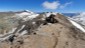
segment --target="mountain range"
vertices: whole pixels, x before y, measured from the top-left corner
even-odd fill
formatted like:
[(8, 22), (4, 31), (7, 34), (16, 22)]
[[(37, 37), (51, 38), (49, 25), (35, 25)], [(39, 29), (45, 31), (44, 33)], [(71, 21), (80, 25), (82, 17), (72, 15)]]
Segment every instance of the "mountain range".
[[(75, 14), (79, 16), (80, 17), (75, 16), (69, 17), (70, 16), (65, 16), (61, 13), (49, 12), (40, 13), (39, 15), (39, 13), (35, 13), (31, 11), (27, 10), (23, 10), (25, 11), (11, 12), (9, 12), (5, 13), (7, 12), (0, 13), (0, 17), (2, 17), (2, 19), (0, 19), (0, 23), (1, 21), (0, 26), (1, 24), (0, 29), (1, 29), (0, 34), (0, 48), (85, 48), (85, 31), (84, 27), (79, 23), (81, 22), (77, 22), (77, 18), (81, 18), (80, 15), (82, 14)], [(84, 18), (84, 15), (83, 16)]]

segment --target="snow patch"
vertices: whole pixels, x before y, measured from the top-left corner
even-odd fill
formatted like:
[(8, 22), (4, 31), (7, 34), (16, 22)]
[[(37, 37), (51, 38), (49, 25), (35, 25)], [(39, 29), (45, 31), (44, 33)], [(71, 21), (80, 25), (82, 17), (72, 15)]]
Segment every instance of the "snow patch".
[(27, 30), (25, 30), (18, 36), (22, 36), (27, 33)]
[(32, 24), (35, 24), (37, 22), (32, 22)]
[(21, 29), (18, 30), (17, 32), (18, 32), (24, 28), (25, 26), (26, 25), (22, 25)]
[(12, 34), (9, 35), (1, 38), (0, 37), (0, 41), (3, 41), (8, 39)]
[(14, 32), (17, 28), (13, 28), (10, 32), (9, 30), (9, 34)]
[(32, 20), (33, 18), (37, 18), (35, 17), (39, 16), (39, 14), (35, 14), (33, 15), (28, 16), (22, 19), (25, 21), (30, 20)]

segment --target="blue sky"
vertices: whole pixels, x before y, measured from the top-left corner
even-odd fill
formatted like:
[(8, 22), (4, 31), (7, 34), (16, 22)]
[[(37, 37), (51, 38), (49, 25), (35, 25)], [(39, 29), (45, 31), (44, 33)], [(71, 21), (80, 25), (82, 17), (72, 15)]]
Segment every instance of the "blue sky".
[[(84, 7), (85, 3), (85, 0), (0, 0), (0, 11), (13, 11), (26, 10), (24, 9), (29, 10), (36, 12), (45, 12), (43, 11), (47, 12), (45, 11), (59, 12), (85, 12), (85, 5)], [(50, 7), (50, 5), (51, 5), (51, 6)]]

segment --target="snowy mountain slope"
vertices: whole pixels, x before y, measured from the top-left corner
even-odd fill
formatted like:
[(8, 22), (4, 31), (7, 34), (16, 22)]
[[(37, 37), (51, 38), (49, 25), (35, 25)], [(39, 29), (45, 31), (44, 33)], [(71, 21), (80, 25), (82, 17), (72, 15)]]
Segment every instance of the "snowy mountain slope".
[[(24, 35), (24, 34), (27, 34), (28, 31), (30, 31), (30, 28), (36, 29), (37, 28), (37, 26), (40, 26), (42, 24), (43, 21), (45, 21), (46, 18), (48, 17), (50, 17), (51, 14), (53, 14), (56, 15), (56, 13), (46, 13), (46, 14), (43, 14), (43, 16), (40, 17), (39, 14), (37, 14), (32, 12), (31, 13), (27, 11), (26, 12), (22, 12), (22, 13), (16, 13), (16, 15), (13, 16), (13, 18), (15, 18), (16, 19), (17, 18), (17, 19), (22, 19), (22, 20), (20, 20), (21, 21), (23, 20), (23, 22), (21, 22), (21, 24), (19, 24), (20, 25), (14, 28), (12, 28), (13, 29), (8, 32), (8, 33), (5, 33), (4, 35), (0, 35), (1, 41), (2, 39), (5, 40), (6, 38), (11, 37), (9, 36), (10, 34), (17, 34), (18, 33), (21, 32), (20, 34), (18, 34), (20, 36)], [(44, 18), (42, 19), (42, 18)], [(38, 20), (40, 20), (38, 21)], [(36, 22), (38, 22), (36, 23)], [(44, 20), (43, 19), (44, 19)], [(41, 23), (40, 23), (41, 22)], [(37, 25), (38, 24), (38, 25)], [(33, 27), (32, 27), (33, 26)]]
[(85, 29), (85, 12), (80, 13), (79, 15), (71, 17), (71, 19), (77, 22), (83, 26)]

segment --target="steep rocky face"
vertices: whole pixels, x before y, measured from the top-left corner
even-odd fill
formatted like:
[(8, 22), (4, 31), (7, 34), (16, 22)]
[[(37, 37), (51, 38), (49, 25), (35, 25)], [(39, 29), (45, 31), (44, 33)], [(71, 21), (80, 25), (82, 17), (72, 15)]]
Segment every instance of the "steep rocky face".
[[(67, 18), (62, 15), (58, 13), (59, 14), (53, 15), (51, 14), (50, 16), (45, 18), (41, 17), (41, 15), (37, 17), (33, 20), (32, 19), (29, 23), (29, 21), (25, 22), (22, 23), (24, 24), (21, 23), (20, 23), (19, 27), (15, 32), (14, 30), (15, 35), (17, 35), (16, 32), (18, 32), (19, 29), (21, 29), (23, 25), (23, 30), (22, 28), (22, 31), (19, 31), (19, 32), (20, 33), (24, 31), (24, 30), (28, 30), (27, 33), (29, 34), (25, 34), (21, 36), (19, 36), (21, 34), (18, 34), (18, 36), (11, 36), (13, 37), (11, 38), (13, 39), (11, 43), (9, 39), (8, 39), (4, 41), (3, 40), (0, 44), (0, 48), (85, 48), (85, 33), (75, 27), (71, 24)], [(30, 27), (31, 29), (32, 30), (29, 29)], [(24, 26), (25, 25), (24, 27), (23, 24)]]

